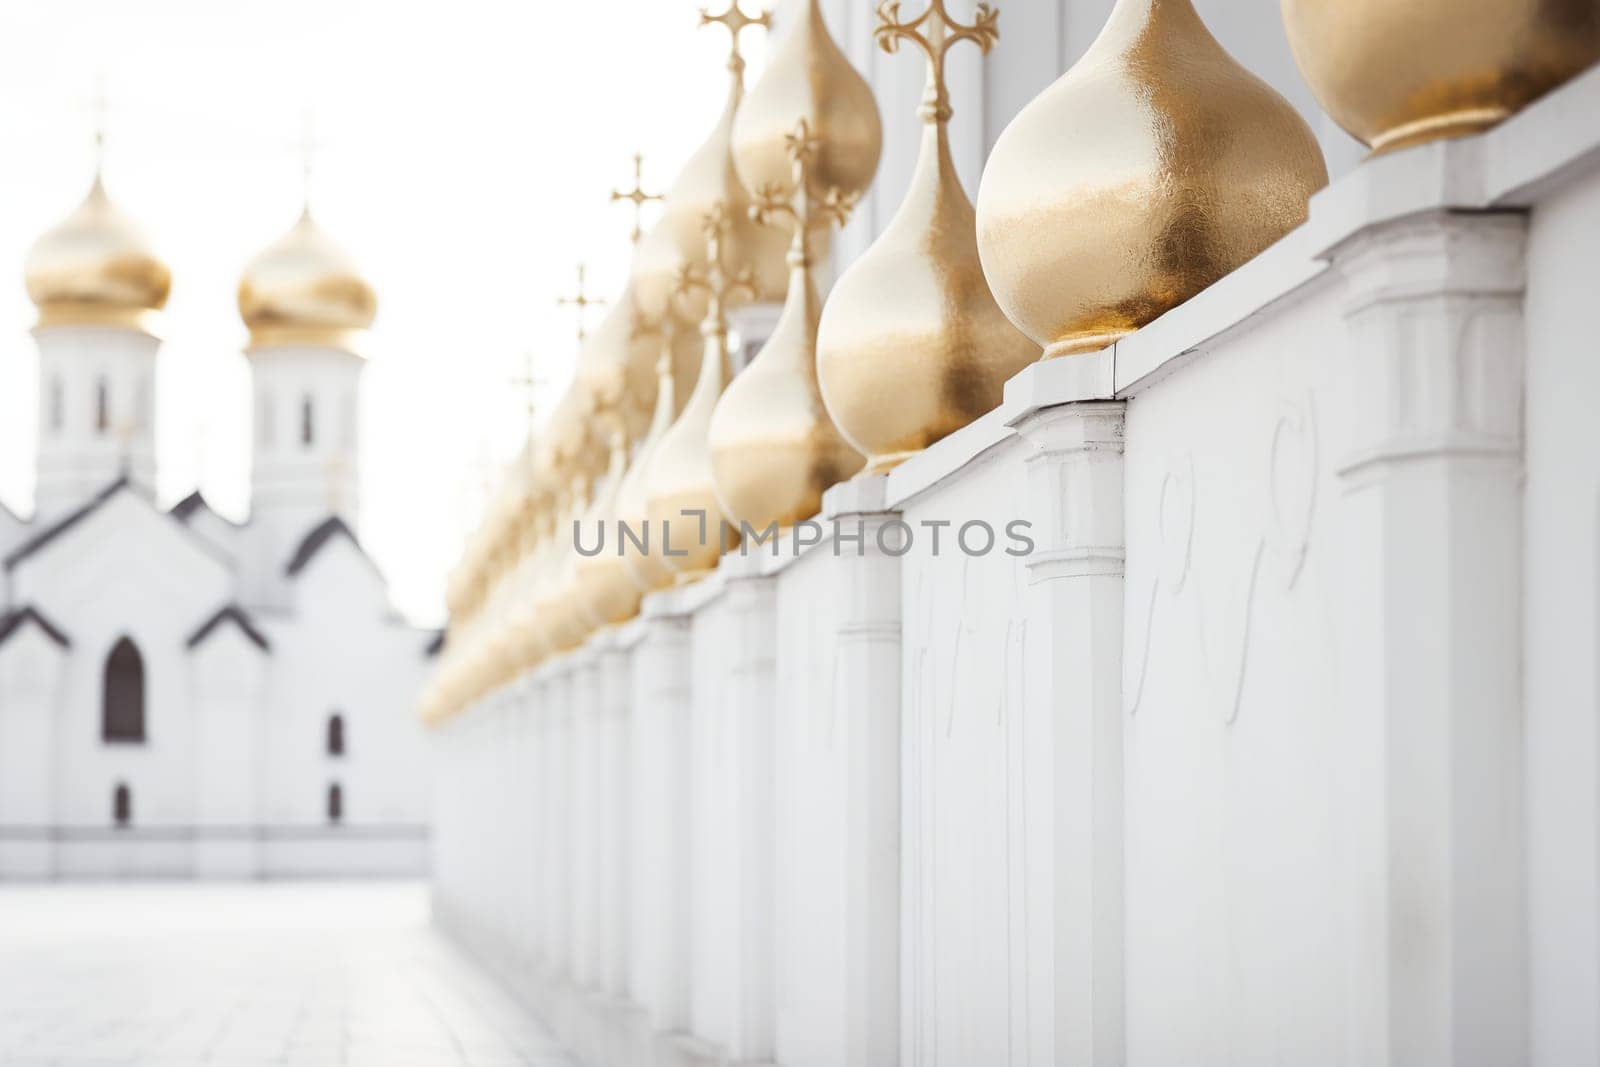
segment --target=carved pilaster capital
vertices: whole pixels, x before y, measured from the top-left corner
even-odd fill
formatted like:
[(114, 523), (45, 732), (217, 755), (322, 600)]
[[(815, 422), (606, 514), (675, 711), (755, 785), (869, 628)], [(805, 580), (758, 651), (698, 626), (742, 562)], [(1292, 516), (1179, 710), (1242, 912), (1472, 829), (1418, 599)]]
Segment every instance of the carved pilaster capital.
[(1360, 481), (1401, 464), (1446, 457), (1476, 462), (1513, 463), (1520, 461), (1524, 332), (1522, 314), (1526, 220), (1523, 215), (1502, 213), (1437, 213), (1403, 220), (1360, 233), (1334, 250), (1333, 260), (1345, 283), (1344, 314), (1349, 334), (1351, 424), (1346, 451), (1339, 464), (1340, 475)]
[(1095, 576), (1120, 576), (1124, 571), (1125, 547), (1123, 502), (1124, 402), (1071, 403), (1032, 412), (1013, 426), (1033, 447), (1035, 452), (1027, 459), (1030, 500), (1029, 517), (1036, 546), (1027, 563), (1031, 583), (1058, 579)]

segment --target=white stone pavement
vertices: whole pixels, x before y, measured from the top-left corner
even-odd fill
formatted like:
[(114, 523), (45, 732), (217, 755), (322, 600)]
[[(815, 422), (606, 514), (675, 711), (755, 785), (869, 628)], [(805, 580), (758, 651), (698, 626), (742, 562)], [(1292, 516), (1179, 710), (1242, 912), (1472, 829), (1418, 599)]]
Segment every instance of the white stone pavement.
[(425, 889), (411, 884), (321, 884), (0, 886), (0, 1066), (110, 1067), (114, 1065), (248, 1067), (262, 1065), (380, 1067), (569, 1067), (555, 1043), (494, 980), (478, 970), (430, 927)]

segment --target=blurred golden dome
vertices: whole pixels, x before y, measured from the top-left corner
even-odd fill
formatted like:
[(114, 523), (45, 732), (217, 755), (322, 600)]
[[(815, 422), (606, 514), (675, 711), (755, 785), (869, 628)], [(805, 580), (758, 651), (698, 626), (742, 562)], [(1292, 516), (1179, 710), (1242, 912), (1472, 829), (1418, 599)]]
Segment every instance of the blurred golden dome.
[(334, 348), (356, 353), (358, 336), (373, 323), (377, 308), (376, 293), (359, 271), (350, 255), (315, 222), (308, 207), (289, 231), (252, 260), (241, 277), (238, 292), (239, 313), (250, 331), (250, 347), (309, 346)]
[(25, 260), (25, 282), (28, 295), (39, 310), (39, 327), (66, 325), (105, 325), (145, 329), (153, 315), (165, 305), (172, 284), (169, 267), (156, 256), (141, 229), (110, 200), (98, 173), (86, 197), (67, 217), (36, 240)]
[(788, 29), (775, 42), (764, 71), (740, 107), (733, 128), (733, 152), (739, 175), (748, 190), (757, 194), (771, 186), (775, 195), (786, 198), (794, 192), (792, 163), (786, 139), (802, 119), (817, 142), (810, 177), (819, 190), (835, 189), (846, 199), (863, 194), (876, 174), (882, 147), (882, 124), (871, 87), (849, 62), (830, 35), (817, 0), (802, 0)]

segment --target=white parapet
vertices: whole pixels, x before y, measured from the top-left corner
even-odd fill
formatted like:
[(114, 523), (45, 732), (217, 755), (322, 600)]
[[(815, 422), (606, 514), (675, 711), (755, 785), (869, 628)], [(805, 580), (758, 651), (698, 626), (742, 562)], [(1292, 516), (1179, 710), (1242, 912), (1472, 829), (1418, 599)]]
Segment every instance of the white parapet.
[(732, 556), (706, 581), (647, 597), (640, 616), (438, 728), (437, 910), (479, 953), (527, 976), (528, 998), (587, 1063), (609, 1066), (719, 1063), (822, 1067), (1228, 1063), (1559, 1066), (1600, 1057), (1600, 502), (1600, 368), (1592, 267), (1600, 232), (1600, 71), (1591, 71), (1485, 136), (1392, 153), (1355, 166), (1314, 199), (1309, 223), (1203, 294), (1104, 352), (1038, 364), (1012, 379), (1004, 405), (895, 469), (830, 491), (814, 535)]

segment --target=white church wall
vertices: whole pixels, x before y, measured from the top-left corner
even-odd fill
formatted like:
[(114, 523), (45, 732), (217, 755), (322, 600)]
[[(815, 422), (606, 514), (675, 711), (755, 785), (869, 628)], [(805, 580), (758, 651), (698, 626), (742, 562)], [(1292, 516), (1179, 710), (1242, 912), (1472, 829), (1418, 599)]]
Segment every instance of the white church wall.
[[(132, 824), (137, 828), (182, 827), (192, 822), (195, 799), (192, 773), (195, 737), (194, 709), (189, 684), (187, 638), (227, 600), (229, 577), (226, 565), (171, 534), (171, 520), (126, 490), (16, 568), (12, 576), (18, 600), (37, 603), (72, 638), (71, 669), (66, 673), (57, 738), (57, 818), (70, 830), (96, 838), (112, 831), (114, 790), (120, 782), (132, 792)], [(112, 647), (125, 635), (136, 644), (144, 664), (146, 740), (140, 744), (102, 742), (103, 670)], [(152, 842), (131, 845), (124, 834), (119, 854), (106, 853), (104, 865), (92, 856), (93, 848), (62, 845), (62, 873), (185, 872), (183, 849)]]
[(26, 623), (0, 647), (0, 878), (44, 878), (55, 873), (55, 846), (47, 831), (56, 821), (56, 762), (54, 754), (67, 652), (34, 624)]
[(1351, 398), (1338, 288), (1327, 281), (1288, 308), (1274, 309), (1128, 403), (1125, 463), (1127, 566), (1122, 688), (1128, 1057), (1132, 1063), (1183, 1058), (1317, 1062), (1344, 1046), (1354, 1022), (1343, 979), (1342, 891), (1351, 889), (1341, 868), (1340, 796), (1361, 785), (1340, 775), (1338, 753), (1346, 743), (1337, 696), (1338, 629), (1336, 620), (1342, 550), (1335, 469), (1350, 452), (1343, 439)]
[(1600, 1056), (1600, 1036), (1592, 1006), (1600, 995), (1600, 927), (1594, 901), (1600, 898), (1600, 807), (1595, 784), (1600, 775), (1600, 677), (1593, 668), (1600, 653), (1600, 450), (1594, 442), (1596, 401), (1600, 399), (1600, 368), (1588, 301), (1573, 296), (1574, 283), (1592, 274), (1593, 250), (1600, 246), (1600, 185), (1588, 183), (1540, 203), (1532, 218), (1528, 242), (1526, 514), (1524, 557), (1525, 593), (1523, 634), (1529, 894), (1531, 1041), (1536, 1062), (1584, 1062)]
[[(1023, 1003), (1012, 995), (1027, 988), (1029, 951), (1048, 942), (1026, 924), (1027, 805), (1025, 767), (1028, 746), (1021, 700), (1026, 637), (1021, 566), (1005, 552), (1005, 525), (1023, 513), (1022, 442), (1011, 440), (992, 450), (970, 467), (902, 505), (915, 536), (902, 564), (904, 643), (902, 766), (904, 803), (902, 830), (904, 931), (902, 997), (904, 1054), (933, 1063), (959, 1064), (1002, 1061), (1022, 1036)], [(965, 534), (973, 554), (961, 549), (961, 526), (978, 516), (997, 533), (994, 548), (980, 555), (990, 538), (976, 527)], [(937, 547), (929, 523), (944, 523)]]
[(260, 873), (260, 844), (252, 828), (259, 826), (265, 785), (265, 699), (271, 652), (260, 647), (234, 623), (226, 623), (193, 650), (190, 665), (196, 732), (194, 767), (196, 799), (195, 812), (194, 874), (201, 877), (248, 878)]
[[(348, 824), (422, 824), (426, 815), (425, 794), (404, 770), (420, 763), (421, 731), (406, 711), (415, 695), (425, 664), (421, 656), (422, 635), (391, 614), (382, 581), (370, 562), (348, 538), (335, 537), (293, 581), (293, 614), (288, 620), (267, 616), (278, 666), (274, 704), (281, 725), (275, 731), (274, 819), (314, 825), (325, 821), (326, 786), (342, 784)], [(337, 756), (327, 753), (328, 719), (337, 714), (345, 721), (345, 753)]]

